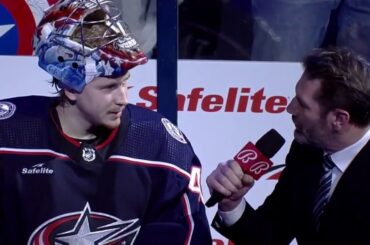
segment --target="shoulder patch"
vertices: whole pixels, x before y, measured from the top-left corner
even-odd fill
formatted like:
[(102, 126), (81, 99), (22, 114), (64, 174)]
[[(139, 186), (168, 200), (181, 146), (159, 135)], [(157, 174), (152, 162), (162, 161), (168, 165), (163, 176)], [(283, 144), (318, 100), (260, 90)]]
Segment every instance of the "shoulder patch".
[(16, 105), (10, 102), (3, 101), (1, 102), (0, 103), (0, 120), (2, 120), (10, 118), (14, 113), (16, 109)]
[(174, 138), (178, 141), (184, 144), (187, 144), (187, 142), (184, 137), (181, 131), (173, 124), (167, 119), (166, 118), (162, 118), (161, 121), (168, 133)]

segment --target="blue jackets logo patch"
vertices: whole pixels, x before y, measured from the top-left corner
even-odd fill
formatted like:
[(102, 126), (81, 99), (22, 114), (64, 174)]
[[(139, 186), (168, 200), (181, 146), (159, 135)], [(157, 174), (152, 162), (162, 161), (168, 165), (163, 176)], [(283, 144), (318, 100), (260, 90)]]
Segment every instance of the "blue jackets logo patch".
[(0, 120), (2, 120), (10, 118), (14, 113), (16, 109), (16, 107), (13, 103), (9, 102), (0, 102)]
[(173, 124), (167, 119), (166, 118), (162, 118), (161, 121), (168, 133), (174, 138), (178, 141), (184, 144), (187, 144), (187, 142), (184, 137), (182, 132)]

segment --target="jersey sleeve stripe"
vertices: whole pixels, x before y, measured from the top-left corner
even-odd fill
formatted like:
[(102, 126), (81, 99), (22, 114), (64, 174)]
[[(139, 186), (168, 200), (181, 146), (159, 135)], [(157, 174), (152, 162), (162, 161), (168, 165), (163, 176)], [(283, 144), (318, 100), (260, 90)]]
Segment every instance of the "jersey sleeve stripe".
[(140, 165), (148, 167), (157, 167), (171, 170), (185, 177), (190, 179), (190, 173), (189, 173), (175, 165), (170, 163), (158, 161), (153, 161), (141, 159), (138, 159), (124, 156), (116, 155), (112, 155), (108, 160), (115, 162), (123, 162), (127, 164), (138, 165)]
[(70, 157), (64, 154), (56, 152), (52, 150), (46, 149), (28, 149), (16, 148), (12, 148), (0, 147), (0, 154), (6, 154), (25, 155), (42, 155), (55, 157), (60, 158), (67, 160), (71, 158)]

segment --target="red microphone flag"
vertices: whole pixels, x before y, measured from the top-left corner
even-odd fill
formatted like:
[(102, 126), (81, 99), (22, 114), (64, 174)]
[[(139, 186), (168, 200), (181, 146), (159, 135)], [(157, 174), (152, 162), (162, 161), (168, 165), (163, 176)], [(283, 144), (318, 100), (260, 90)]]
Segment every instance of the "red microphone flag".
[(255, 180), (257, 180), (264, 174), (268, 171), (268, 170), (273, 164), (267, 157), (263, 155), (260, 151), (253, 143), (249, 142), (234, 156), (234, 160), (237, 161), (243, 170), (243, 172), (248, 174), (252, 176)]

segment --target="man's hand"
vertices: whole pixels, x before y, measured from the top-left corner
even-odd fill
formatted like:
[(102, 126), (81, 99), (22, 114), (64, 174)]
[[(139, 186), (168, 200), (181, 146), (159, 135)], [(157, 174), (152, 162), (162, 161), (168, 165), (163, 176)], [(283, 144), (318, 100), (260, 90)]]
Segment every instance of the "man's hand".
[(228, 160), (227, 162), (223, 162), (218, 164), (217, 168), (207, 177), (206, 181), (211, 193), (214, 191), (216, 191), (225, 196), (219, 203), (219, 209), (222, 211), (229, 211), (234, 209), (242, 201), (244, 196), (253, 185), (254, 184), (254, 180), (250, 175), (244, 174), (241, 168), (237, 162), (233, 160)]

